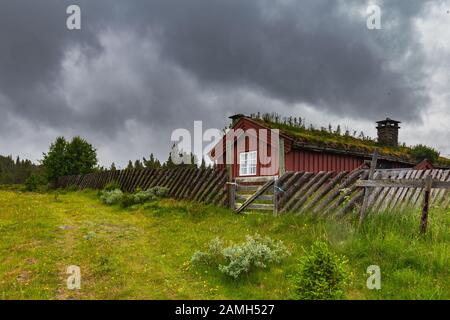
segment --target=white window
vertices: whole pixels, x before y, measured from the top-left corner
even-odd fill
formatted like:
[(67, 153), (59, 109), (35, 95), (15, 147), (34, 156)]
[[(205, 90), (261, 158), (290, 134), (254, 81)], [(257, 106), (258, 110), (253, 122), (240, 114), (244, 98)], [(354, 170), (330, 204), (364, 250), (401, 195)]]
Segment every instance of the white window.
[(239, 175), (242, 176), (256, 175), (257, 156), (257, 152), (256, 151), (252, 151), (250, 152), (244, 152), (240, 153), (240, 163), (239, 161), (240, 167), (240, 171)]

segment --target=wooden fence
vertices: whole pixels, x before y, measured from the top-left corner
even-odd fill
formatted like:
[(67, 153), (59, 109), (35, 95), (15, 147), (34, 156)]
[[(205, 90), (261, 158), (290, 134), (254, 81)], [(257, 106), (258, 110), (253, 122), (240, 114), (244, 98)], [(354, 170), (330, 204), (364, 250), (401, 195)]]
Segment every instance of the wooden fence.
[(205, 203), (210, 203), (218, 205), (226, 205), (228, 196), (226, 187), (227, 177), (227, 173), (223, 170), (189, 168), (184, 167), (172, 169), (142, 169), (120, 170), (93, 173), (84, 175), (68, 176), (59, 178), (56, 184), (57, 188), (62, 188), (73, 186), (79, 189), (101, 189), (107, 184), (116, 181), (124, 192), (132, 192), (138, 188), (147, 189), (156, 186), (165, 187), (169, 189), (169, 196), (178, 199), (190, 200)]
[[(317, 173), (301, 172), (287, 172), (276, 181), (274, 186), (275, 194), (275, 213), (293, 212), (297, 214), (308, 212), (322, 216), (343, 216), (357, 207), (361, 207), (365, 193), (365, 189), (359, 181), (368, 179), (370, 171), (365, 169), (348, 172), (321, 172)], [(405, 180), (411, 181), (425, 179), (428, 175), (437, 181), (450, 181), (450, 170), (411, 170), (400, 169), (396, 170), (375, 170), (372, 179), (377, 180), (398, 180), (398, 184), (383, 185), (374, 183), (372, 191), (366, 200), (366, 210), (379, 212), (391, 210), (401, 210), (413, 207), (417, 207), (422, 203), (423, 186), (419, 184), (413, 184), (409, 186), (404, 186)], [(450, 204), (450, 198), (449, 189), (431, 189), (430, 196), (430, 205), (448, 208)]]
[[(319, 216), (343, 216), (364, 206), (365, 212), (376, 211), (402, 210), (412, 207), (418, 207), (422, 202), (424, 186), (422, 182), (428, 176), (432, 177), (434, 187), (429, 192), (429, 205), (446, 208), (450, 206), (450, 189), (439, 188), (439, 182), (450, 182), (450, 170), (412, 170), (406, 169), (384, 170), (374, 170), (362, 169), (349, 172), (288, 172), (280, 177), (266, 177), (239, 179), (230, 183), (225, 170), (201, 169), (183, 167), (174, 169), (139, 169), (109, 171), (82, 175), (62, 177), (57, 182), (57, 187), (75, 186), (80, 189), (90, 188), (101, 189), (107, 184), (114, 181), (118, 183), (123, 191), (130, 192), (138, 188), (145, 189), (157, 186), (168, 187), (170, 196), (174, 198), (229, 206), (237, 212), (248, 210), (263, 210), (279, 214), (290, 212), (297, 214), (309, 212)], [(371, 189), (370, 194), (366, 192), (367, 188)], [(389, 181), (383, 184), (378, 181)]]

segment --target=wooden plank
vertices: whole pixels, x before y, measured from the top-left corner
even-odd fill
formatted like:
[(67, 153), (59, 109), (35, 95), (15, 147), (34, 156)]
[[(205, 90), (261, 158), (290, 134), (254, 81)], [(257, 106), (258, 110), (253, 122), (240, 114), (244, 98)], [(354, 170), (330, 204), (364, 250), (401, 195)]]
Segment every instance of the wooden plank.
[[(389, 209), (389, 211), (394, 211), (397, 206), (397, 205), (401, 200), (403, 197), (405, 193), (405, 190), (408, 190), (408, 188), (401, 187), (397, 189), (395, 190), (397, 190), (395, 194), (393, 195), (393, 199), (390, 204)], [(412, 175), (414, 171), (412, 170), (404, 170), (404, 178), (410, 180), (411, 176)]]
[[(265, 204), (253, 203), (249, 205), (244, 208), (248, 210), (262, 210), (273, 211), (273, 204)], [(240, 210), (242, 211), (241, 208), (243, 204), (237, 204), (237, 210)]]
[(213, 174), (214, 179), (211, 182), (207, 187), (199, 199), (200, 202), (204, 202), (210, 195), (211, 197), (211, 192), (216, 184), (220, 181), (221, 177), (221, 175), (218, 171), (214, 171)]
[(424, 201), (420, 225), (420, 231), (423, 235), (426, 231), (428, 222), (428, 217), (430, 201), (430, 197), (432, 188), (433, 179), (431, 175), (429, 175), (425, 178), (426, 182), (424, 189)]
[[(401, 187), (406, 188), (424, 188), (426, 183), (426, 179), (417, 180), (401, 179), (388, 179), (384, 180), (359, 180), (355, 183), (357, 187), (376, 187), (393, 188), (397, 188)], [(432, 180), (432, 188), (439, 188), (446, 189), (450, 188), (450, 182), (439, 181), (437, 180)]]
[(336, 176), (323, 186), (321, 188), (315, 195), (306, 205), (303, 210), (306, 212), (310, 211), (314, 206), (318, 204), (322, 198), (340, 182), (342, 178), (348, 174), (347, 170), (342, 172), (339, 172)]
[[(399, 210), (400, 212), (405, 210), (409, 205), (410, 207), (410, 200), (414, 195), (416, 193), (417, 189), (415, 189), (407, 188), (407, 192), (401, 203), (401, 205), (399, 208)], [(424, 172), (423, 170), (416, 170), (414, 175), (413, 173), (412, 177), (411, 175), (411, 179), (420, 179), (422, 176)]]
[(199, 196), (199, 192), (202, 187), (204, 183), (207, 179), (208, 178), (211, 171), (210, 169), (207, 169), (203, 171), (200, 178), (194, 187), (190, 198), (192, 199), (190, 200), (194, 200)]
[[(435, 205), (440, 205), (447, 191), (444, 189), (439, 189), (437, 193), (432, 201), (432, 204)], [(450, 170), (445, 170), (442, 176), (441, 177), (441, 181), (450, 181)]]
[(235, 179), (236, 183), (240, 184), (243, 183), (249, 183), (256, 184), (260, 183), (261, 184), (265, 184), (266, 182), (274, 179), (278, 177), (276, 176), (260, 176), (258, 177), (239, 177)]
[(188, 185), (188, 187), (186, 188), (181, 196), (182, 199), (191, 199), (191, 195), (195, 187), (202, 175), (204, 170), (199, 168), (195, 170), (195, 174), (193, 178)]
[(216, 175), (216, 171), (214, 170), (210, 170), (207, 175), (205, 180), (201, 183), (200, 187), (194, 199), (196, 201), (200, 202), (200, 200), (202, 197), (205, 191), (208, 187), (211, 182), (212, 181), (213, 181)]
[[(379, 213), (381, 208), (386, 200), (386, 198), (388, 194), (391, 189), (389, 187), (385, 187), (381, 186), (381, 189), (377, 196), (373, 201), (371, 210), (375, 213)], [(382, 177), (382, 179), (377, 179), (377, 181), (382, 180), (388, 180), (390, 179), (395, 180), (398, 176), (400, 174), (400, 170), (390, 170), (392, 171), (387, 171), (385, 172), (385, 176)]]
[(192, 171), (188, 168), (183, 168), (181, 169), (182, 173), (177, 180), (171, 191), (171, 195), (175, 198), (178, 192), (183, 186), (185, 182), (185, 180), (189, 175), (191, 172)]
[[(390, 205), (394, 200), (396, 192), (399, 190), (400, 186), (395, 186), (397, 187), (391, 187), (386, 196), (385, 199), (382, 204), (380, 211), (383, 212), (387, 211), (387, 210), (390, 206)], [(411, 180), (404, 179), (407, 172), (408, 171), (400, 170), (397, 178), (399, 181), (406, 180), (404, 181), (409, 181)]]
[[(340, 205), (344, 203), (347, 199), (354, 191), (358, 189), (355, 184), (354, 182), (356, 181), (357, 177), (355, 177), (351, 182), (347, 181), (348, 185), (347, 185), (341, 189), (340, 189), (339, 193), (335, 199), (335, 200), (331, 202), (322, 214), (322, 216), (333, 215), (333, 211), (335, 211)], [(366, 179), (369, 175), (369, 171), (364, 171), (360, 172), (362, 179)]]
[(210, 203), (214, 203), (216, 198), (220, 197), (220, 194), (225, 185), (226, 181), (227, 183), (228, 178), (227, 174), (221, 173), (222, 172), (217, 172), (217, 174), (220, 178), (218, 182), (214, 184), (212, 189), (209, 193), (205, 200), (205, 203), (210, 204)]
[(313, 212), (314, 213), (319, 215), (323, 215), (326, 211), (325, 209), (334, 199), (340, 195), (342, 189), (346, 188), (357, 180), (364, 172), (363, 170), (355, 170), (347, 175), (343, 181), (343, 182), (338, 185), (336, 185), (334, 189), (330, 191), (326, 197), (317, 205)]
[(349, 212), (361, 201), (362, 201), (365, 194), (364, 188), (360, 190), (358, 190), (355, 195), (351, 198), (351, 200), (347, 202), (344, 206), (340, 208), (336, 214), (337, 217), (342, 217)]
[(236, 211), (236, 213), (239, 213), (252, 203), (252, 202), (262, 194), (269, 188), (274, 185), (274, 180), (270, 180), (272, 181), (269, 181), (265, 184), (253, 195), (239, 207)]
[(303, 174), (297, 175), (298, 179), (297, 180), (289, 189), (285, 189), (285, 192), (279, 202), (280, 208), (280, 212), (282, 213), (286, 212), (291, 203), (294, 201), (292, 198), (303, 186), (309, 179), (315, 176), (315, 174), (311, 172), (306, 172)]
[(258, 191), (258, 189), (263, 185), (245, 185), (237, 184), (237, 192), (254, 192)]
[[(428, 176), (426, 176), (424, 181), (427, 181), (423, 187), (421, 191), (417, 196), (417, 197), (412, 204), (412, 205), (414, 208), (418, 206), (419, 206), (420, 200), (421, 199), (423, 198), (422, 195), (426, 190), (425, 190), (428, 186), (428, 177), (429, 175), (431, 178), (431, 180), (432, 188), (435, 187), (434, 184), (433, 186), (436, 175), (438, 174), (438, 170), (429, 170), (428, 173), (429, 173)], [(430, 194), (427, 196), (430, 197), (431, 195), (431, 191)], [(430, 201), (430, 199), (427, 200)]]
[[(263, 195), (265, 194), (261, 195), (256, 199), (256, 201), (260, 200), (265, 201), (272, 201), (274, 200), (274, 196), (272, 195)], [(245, 202), (247, 200), (252, 196), (250, 195), (245, 196), (243, 195), (238, 195), (240, 194), (236, 195), (236, 200), (239, 201)]]
[[(306, 185), (305, 186), (305, 192), (301, 198), (296, 202), (292, 208), (292, 212), (294, 212), (299, 209), (301, 208), (301, 207), (316, 190), (320, 187), (332, 176), (333, 172), (325, 172), (320, 178), (320, 175), (319, 175), (313, 179)], [(296, 214), (298, 214), (305, 213), (303, 212), (305, 211), (301, 210)]]
[(182, 196), (186, 190), (190, 185), (195, 177), (197, 173), (197, 169), (193, 168), (194, 169), (189, 168), (187, 173), (184, 179), (180, 181), (179, 182), (181, 186), (180, 187), (176, 195), (175, 196), (176, 199), (182, 199)]

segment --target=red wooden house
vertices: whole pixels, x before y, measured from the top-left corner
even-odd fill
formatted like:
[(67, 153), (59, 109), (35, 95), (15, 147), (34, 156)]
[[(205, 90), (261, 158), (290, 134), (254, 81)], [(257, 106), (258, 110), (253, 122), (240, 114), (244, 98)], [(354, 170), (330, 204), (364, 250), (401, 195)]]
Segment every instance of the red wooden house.
[[(342, 135), (323, 130), (307, 129), (300, 125), (283, 123), (265, 118), (240, 115), (233, 115), (231, 129), (238, 133), (230, 137), (224, 136), (221, 148), (214, 148), (209, 155), (219, 168), (227, 168), (233, 178), (255, 176), (275, 176), (280, 175), (287, 171), (307, 171), (311, 172), (328, 171), (351, 171), (360, 167), (370, 160), (375, 149), (379, 152), (378, 163), (380, 168), (412, 168), (418, 164), (408, 156), (407, 147), (398, 147), (398, 139), (399, 121), (388, 119), (378, 122), (378, 143), (368, 139), (361, 139), (348, 135)], [(278, 142), (274, 148), (271, 129), (278, 129)], [(274, 169), (273, 162), (268, 164), (267, 158), (277, 158)], [(233, 154), (227, 155), (227, 140), (231, 141), (229, 149)], [(267, 145), (267, 151), (262, 155), (261, 146)], [(251, 143), (251, 137), (256, 137), (258, 143)], [(240, 148), (238, 145), (239, 138), (244, 138)]]

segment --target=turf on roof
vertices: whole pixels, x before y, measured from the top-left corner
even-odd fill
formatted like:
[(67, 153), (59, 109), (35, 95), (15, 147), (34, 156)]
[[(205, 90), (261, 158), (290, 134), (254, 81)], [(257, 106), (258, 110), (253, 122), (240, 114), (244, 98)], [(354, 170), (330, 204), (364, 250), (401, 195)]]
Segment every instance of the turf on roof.
[[(415, 162), (410, 153), (412, 148), (404, 146), (393, 147), (382, 145), (370, 138), (358, 138), (348, 134), (341, 134), (322, 129), (307, 128), (302, 126), (296, 126), (285, 123), (273, 121), (267, 119), (255, 118), (251, 118), (252, 120), (257, 122), (264, 126), (275, 129), (279, 129), (281, 133), (291, 137), (298, 142), (314, 146), (331, 148), (353, 152), (364, 153), (368, 155), (372, 154), (376, 149), (379, 153), (379, 154), (398, 158), (400, 160), (415, 163)], [(450, 166), (450, 159), (440, 157), (438, 165)]]

